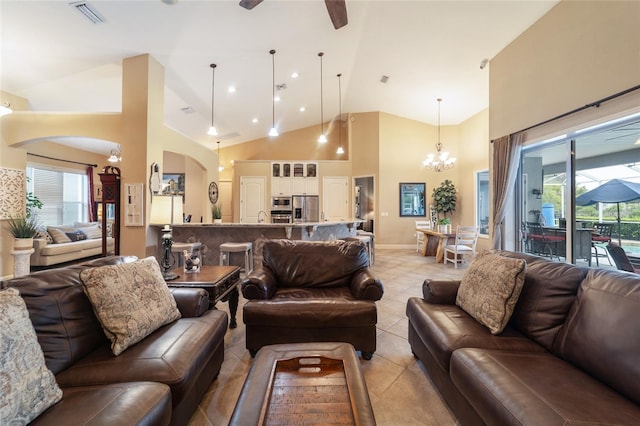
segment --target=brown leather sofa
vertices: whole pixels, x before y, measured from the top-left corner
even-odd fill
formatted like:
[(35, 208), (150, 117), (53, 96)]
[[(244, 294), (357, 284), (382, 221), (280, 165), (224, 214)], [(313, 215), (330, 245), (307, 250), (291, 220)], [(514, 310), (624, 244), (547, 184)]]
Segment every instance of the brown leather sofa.
[(366, 248), (360, 242), (330, 241), (317, 242), (282, 240), (265, 240), (263, 247), (262, 265), (242, 281), (242, 294), (248, 300), (243, 308), (243, 320), (246, 326), (246, 346), (253, 357), (261, 347), (272, 344), (306, 342), (342, 342), (351, 343), (364, 359), (370, 359), (376, 349), (376, 334), (377, 312), (375, 302), (383, 296), (383, 286), (369, 268)]
[(409, 320), (409, 340), (413, 353), (421, 360), (431, 379), (461, 424), (520, 425), (610, 424), (627, 425), (640, 424), (640, 276), (609, 270), (583, 268), (520, 253), (498, 252), (505, 256), (525, 259), (527, 263), (525, 283), (510, 321), (503, 333), (495, 336), (455, 304), (459, 281), (426, 279), (423, 285), (423, 298), (415, 297), (408, 300), (406, 312)]
[(4, 286), (18, 289), (26, 304), (48, 367), (56, 375), (56, 380), (63, 390), (63, 399), (38, 417), (32, 424), (114, 424), (183, 425), (187, 423), (213, 379), (217, 376), (224, 358), (224, 336), (227, 329), (227, 315), (223, 311), (208, 310), (209, 300), (206, 290), (183, 288), (171, 290), (183, 317), (160, 328), (116, 357), (112, 354), (109, 343), (85, 293), (79, 275), (82, 270), (91, 267), (134, 261), (135, 257), (114, 256), (67, 267), (42, 271), (7, 281)]

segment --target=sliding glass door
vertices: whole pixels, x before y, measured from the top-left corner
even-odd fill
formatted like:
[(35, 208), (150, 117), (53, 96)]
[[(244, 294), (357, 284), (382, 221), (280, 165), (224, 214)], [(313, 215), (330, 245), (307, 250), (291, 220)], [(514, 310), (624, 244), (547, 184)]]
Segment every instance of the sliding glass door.
[(621, 244), (630, 257), (640, 256), (640, 192), (636, 200), (617, 200), (610, 190), (588, 193), (615, 179), (630, 182), (632, 187), (640, 184), (640, 114), (627, 117), (591, 128), (587, 128), (527, 147), (523, 151), (520, 164), (518, 210), (520, 234), (518, 243), (521, 250), (572, 263), (615, 268), (615, 264), (608, 254), (606, 246), (610, 240)]

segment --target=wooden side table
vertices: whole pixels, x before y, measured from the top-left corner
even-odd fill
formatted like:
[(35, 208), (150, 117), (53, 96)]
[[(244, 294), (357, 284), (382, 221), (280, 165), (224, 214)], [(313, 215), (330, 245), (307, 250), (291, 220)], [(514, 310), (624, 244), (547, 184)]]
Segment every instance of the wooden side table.
[(178, 274), (178, 278), (167, 282), (169, 287), (204, 288), (209, 294), (209, 308), (212, 309), (218, 301), (228, 301), (230, 313), (230, 321), (229, 328), (236, 328), (237, 324), (236, 317), (239, 298), (238, 286), (240, 282), (240, 268), (236, 266), (211, 266), (207, 265), (201, 267), (200, 271), (195, 273), (185, 273), (182, 268), (175, 269), (171, 272)]

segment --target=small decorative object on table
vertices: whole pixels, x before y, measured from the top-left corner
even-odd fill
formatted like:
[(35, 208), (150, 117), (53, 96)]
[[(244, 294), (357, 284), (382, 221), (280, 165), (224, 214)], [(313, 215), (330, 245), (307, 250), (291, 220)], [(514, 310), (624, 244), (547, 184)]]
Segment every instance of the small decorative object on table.
[(195, 247), (190, 252), (187, 250), (183, 250), (184, 268), (184, 273), (195, 273), (199, 272), (202, 264), (200, 252), (200, 247)]
[(171, 250), (173, 242), (172, 238), (171, 229), (169, 225), (165, 225), (162, 231), (162, 238), (161, 236), (163, 250), (162, 254), (161, 265), (163, 278), (167, 281), (172, 280), (178, 278), (177, 274), (170, 272), (175, 263), (175, 258)]

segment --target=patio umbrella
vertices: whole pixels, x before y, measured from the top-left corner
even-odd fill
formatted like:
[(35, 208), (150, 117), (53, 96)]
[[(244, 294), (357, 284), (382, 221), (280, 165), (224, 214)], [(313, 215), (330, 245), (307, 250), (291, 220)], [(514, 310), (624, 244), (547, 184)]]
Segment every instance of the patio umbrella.
[(640, 200), (640, 183), (631, 182), (619, 179), (612, 179), (604, 184), (577, 197), (575, 203), (583, 206), (595, 204), (600, 202), (605, 203), (616, 203), (617, 207), (618, 241), (621, 246), (620, 229), (621, 221), (619, 203)]

